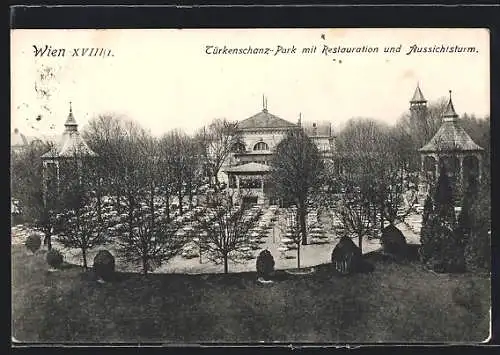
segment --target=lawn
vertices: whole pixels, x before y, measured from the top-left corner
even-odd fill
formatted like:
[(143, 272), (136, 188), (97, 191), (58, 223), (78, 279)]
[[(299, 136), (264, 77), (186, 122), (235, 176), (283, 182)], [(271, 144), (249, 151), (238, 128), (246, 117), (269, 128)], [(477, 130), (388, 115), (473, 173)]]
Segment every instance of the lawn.
[[(120, 273), (115, 281), (104, 284), (97, 283), (91, 273), (70, 265), (56, 272), (48, 272), (43, 250), (34, 256), (29, 256), (23, 246), (12, 246), (12, 295), (13, 335), (18, 341), (33, 342), (219, 342), (254, 342), (258, 341), (351, 343), (356, 342), (477, 342), (485, 340), (489, 333), (490, 282), (489, 277), (469, 274), (457, 275), (438, 275), (424, 270), (417, 264), (396, 264), (377, 260), (372, 256), (367, 256), (375, 266), (375, 272), (344, 277), (334, 276), (329, 264), (319, 265), (313, 275), (294, 276), (278, 271), (275, 284), (265, 285), (257, 284), (255, 273), (187, 275), (183, 274), (153, 274), (145, 278), (139, 274)], [(471, 283), (476, 287), (468, 307), (458, 304), (452, 296), (456, 286), (463, 288)]]

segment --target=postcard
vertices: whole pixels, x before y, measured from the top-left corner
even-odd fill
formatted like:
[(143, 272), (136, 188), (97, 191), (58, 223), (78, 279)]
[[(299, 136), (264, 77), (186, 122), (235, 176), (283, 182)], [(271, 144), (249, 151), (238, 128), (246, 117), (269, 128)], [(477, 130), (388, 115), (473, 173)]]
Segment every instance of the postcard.
[(251, 343), (260, 344), (479, 343), (489, 340), (491, 323), (490, 74), (489, 32), (485, 29), (438, 28), (318, 28), (310, 29), (195, 29), (11, 30), (11, 192), (12, 344), (184, 344)]

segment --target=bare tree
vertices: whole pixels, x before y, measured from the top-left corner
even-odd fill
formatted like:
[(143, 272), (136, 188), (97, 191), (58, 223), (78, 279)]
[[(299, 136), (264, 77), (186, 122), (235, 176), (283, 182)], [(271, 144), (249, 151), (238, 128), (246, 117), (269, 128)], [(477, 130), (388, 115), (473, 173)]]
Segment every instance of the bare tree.
[(185, 153), (186, 157), (185, 162), (185, 175), (184, 175), (187, 192), (189, 200), (189, 207), (192, 208), (193, 206), (193, 199), (194, 195), (198, 195), (198, 188), (202, 185), (203, 181), (203, 177), (202, 152), (201, 148), (195, 138), (189, 137), (185, 145)]
[(94, 170), (99, 178), (95, 182), (96, 190), (98, 193), (98, 208), (100, 208), (101, 200), (104, 195), (113, 197), (116, 210), (121, 212), (122, 208), (120, 201), (122, 197), (122, 191), (120, 182), (124, 179), (123, 158), (123, 149), (127, 135), (125, 130), (126, 120), (114, 114), (104, 114), (91, 119), (84, 129), (82, 135), (85, 140), (91, 149), (99, 155), (95, 162), (96, 169)]
[(308, 205), (313, 197), (315, 192), (321, 186), (322, 182), (323, 164), (317, 147), (308, 137), (303, 130), (299, 129), (298, 130), (290, 131), (287, 135), (278, 145), (272, 160), (270, 182), (277, 196), (281, 197), (284, 201), (289, 201), (298, 208), (297, 209), (303, 246), (307, 244), (306, 218)]
[(191, 156), (189, 155), (192, 154), (190, 139), (187, 135), (179, 131), (171, 131), (165, 138), (165, 144), (169, 144), (168, 167), (171, 174), (171, 179), (170, 181), (173, 186), (174, 193), (177, 197), (179, 214), (182, 215), (184, 211), (183, 205), (185, 194), (187, 190), (187, 182), (189, 173), (191, 172), (192, 166), (189, 165), (193, 163)]
[(180, 252), (186, 241), (185, 237), (177, 234), (178, 226), (165, 218), (159, 207), (162, 193), (161, 188), (161, 156), (160, 147), (157, 140), (140, 130), (138, 135), (131, 135), (131, 139), (127, 153), (129, 158), (124, 186), (125, 190), (127, 214), (123, 216), (116, 231), (120, 253), (125, 260), (141, 266), (144, 275), (169, 260)]
[(80, 157), (76, 156), (65, 164), (65, 168), (70, 170), (71, 178), (66, 174), (64, 184), (65, 194), (64, 203), (64, 209), (60, 215), (60, 227), (58, 231), (58, 241), (65, 247), (81, 249), (82, 255), (82, 263), (84, 268), (88, 269), (87, 258), (87, 254), (88, 250), (100, 245), (103, 245), (106, 241), (107, 222), (102, 217), (100, 197), (95, 189), (95, 175), (91, 172), (94, 167), (90, 164), (85, 164), (90, 161), (84, 157)]
[(372, 216), (374, 208), (372, 201), (372, 193), (367, 185), (361, 187), (345, 182), (343, 184), (345, 190), (339, 200), (335, 209), (335, 213), (343, 225), (344, 231), (348, 236), (353, 236), (358, 238), (358, 245), (361, 251), (363, 238), (368, 235), (373, 225), (373, 221)]
[(423, 113), (419, 116), (412, 118), (411, 114), (408, 112), (402, 115), (396, 125), (396, 129), (399, 130), (399, 135), (403, 137), (404, 145), (400, 146), (402, 152), (404, 152), (407, 158), (408, 166), (411, 170), (415, 171), (420, 168), (420, 158), (418, 150), (432, 138), (439, 128), (442, 122), (442, 116), (446, 109), (448, 100), (447, 98), (443, 97), (430, 103), (429, 103)]
[(249, 226), (244, 220), (244, 208), (233, 204), (232, 196), (223, 193), (219, 193), (213, 197), (213, 205), (217, 207), (217, 214), (214, 220), (204, 226), (206, 233), (205, 245), (207, 252), (207, 257), (217, 264), (223, 263), (224, 267), (224, 273), (228, 273), (228, 260), (238, 262), (245, 254), (241, 249), (249, 244), (248, 230)]
[(20, 201), (23, 218), (35, 226), (41, 229), (45, 236), (44, 243), (50, 251), (52, 247), (51, 236), (54, 228), (58, 226), (57, 215), (62, 209), (60, 192), (53, 183), (57, 177), (55, 173), (50, 177), (51, 170), (45, 172), (45, 177), (41, 156), (46, 152), (53, 149), (53, 143), (47, 142), (40, 144), (32, 143), (24, 151), (11, 155), (11, 186), (12, 196)]
[(230, 122), (225, 119), (215, 119), (212, 123), (205, 127), (196, 135), (196, 139), (201, 146), (201, 156), (203, 156), (205, 168), (209, 176), (210, 184), (214, 186), (217, 190), (219, 188), (218, 173), (231, 152), (233, 145), (240, 141), (240, 136), (238, 131), (236, 122)]
[[(355, 186), (359, 191), (364, 190), (364, 199), (369, 198), (372, 205), (369, 210), (372, 215), (372, 226), (376, 231), (378, 223), (378, 230), (383, 230), (385, 220), (392, 224), (398, 221), (402, 221), (408, 215), (416, 201), (417, 189), (416, 175), (408, 167), (408, 156), (404, 149), (405, 144), (404, 137), (400, 135), (400, 131), (391, 128), (372, 119), (354, 119), (349, 121), (346, 127), (339, 135), (338, 144), (341, 152), (348, 152), (343, 161), (343, 176), (340, 180), (344, 190), (352, 190)], [(357, 211), (367, 210), (364, 208)]]

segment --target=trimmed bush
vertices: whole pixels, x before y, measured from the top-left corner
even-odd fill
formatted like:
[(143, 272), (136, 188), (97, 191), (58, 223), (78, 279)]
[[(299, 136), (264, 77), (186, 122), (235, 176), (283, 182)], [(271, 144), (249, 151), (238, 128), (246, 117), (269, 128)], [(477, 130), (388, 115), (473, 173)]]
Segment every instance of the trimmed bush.
[(381, 243), (384, 251), (399, 260), (406, 258), (407, 250), (407, 243), (405, 238), (402, 232), (398, 228), (391, 224), (382, 230)]
[(269, 250), (265, 250), (261, 251), (258, 256), (256, 261), (257, 277), (261, 277), (265, 280), (269, 280), (274, 270), (275, 262), (273, 257)]
[(59, 251), (55, 249), (51, 249), (51, 250), (47, 252), (47, 254), (46, 259), (49, 266), (53, 268), (60, 268), (63, 262), (63, 256)]
[(41, 245), (41, 239), (39, 235), (34, 233), (31, 233), (27, 238), (25, 244), (28, 250), (32, 252), (33, 254), (35, 253), (40, 249)]
[(338, 273), (342, 275), (346, 275), (354, 272), (359, 271), (360, 267), (362, 263), (362, 253), (360, 248), (347, 236), (343, 236), (333, 250), (331, 256), (331, 261), (335, 268)]
[(94, 259), (93, 265), (93, 269), (96, 276), (100, 279), (106, 281), (110, 281), (113, 277), (115, 270), (115, 259), (109, 251), (105, 250), (100, 250), (97, 254)]

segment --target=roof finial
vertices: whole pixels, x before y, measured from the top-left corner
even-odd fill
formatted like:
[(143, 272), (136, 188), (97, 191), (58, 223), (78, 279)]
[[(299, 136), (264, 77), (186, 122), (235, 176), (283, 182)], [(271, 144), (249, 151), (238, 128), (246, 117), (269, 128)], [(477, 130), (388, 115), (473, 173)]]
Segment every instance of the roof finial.
[(301, 124), (301, 112), (299, 112), (298, 125), (300, 128)]
[(450, 101), (451, 99), (452, 95), (451, 97), (452, 92), (451, 88), (449, 91)]
[(70, 113), (72, 113), (72, 101), (69, 101), (70, 109)]

